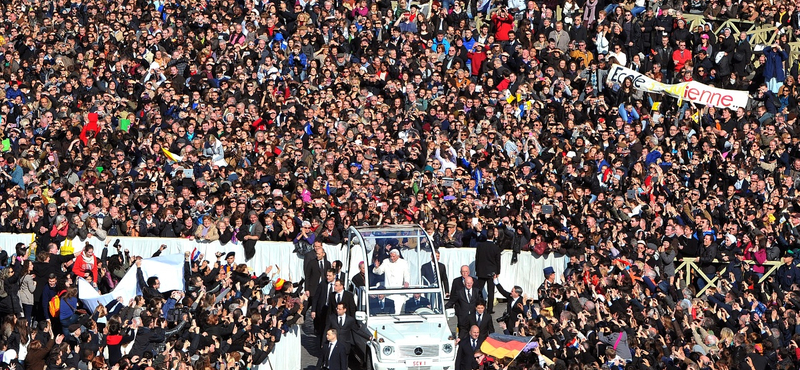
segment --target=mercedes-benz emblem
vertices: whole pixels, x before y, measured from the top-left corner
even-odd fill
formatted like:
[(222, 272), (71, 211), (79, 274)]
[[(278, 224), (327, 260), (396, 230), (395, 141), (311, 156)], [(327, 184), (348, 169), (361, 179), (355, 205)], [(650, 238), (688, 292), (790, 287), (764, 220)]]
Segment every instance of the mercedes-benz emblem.
[(414, 354), (418, 356), (422, 355), (423, 353), (423, 349), (420, 347), (418, 347), (414, 349)]

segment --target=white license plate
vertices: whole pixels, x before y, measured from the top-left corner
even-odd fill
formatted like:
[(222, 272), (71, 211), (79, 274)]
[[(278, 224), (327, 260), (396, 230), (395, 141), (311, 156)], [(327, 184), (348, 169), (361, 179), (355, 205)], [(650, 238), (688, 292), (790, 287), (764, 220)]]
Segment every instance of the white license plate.
[(425, 360), (407, 360), (406, 363), (407, 366), (429, 366), (429, 361)]

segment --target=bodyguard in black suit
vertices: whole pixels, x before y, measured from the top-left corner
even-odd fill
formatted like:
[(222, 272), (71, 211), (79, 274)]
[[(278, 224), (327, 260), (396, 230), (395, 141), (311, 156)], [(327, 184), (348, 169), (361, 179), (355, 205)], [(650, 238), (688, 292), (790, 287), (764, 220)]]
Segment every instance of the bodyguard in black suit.
[(329, 269), (326, 273), (326, 283), (322, 284), (317, 288), (311, 304), (311, 313), (314, 325), (315, 334), (318, 336), (321, 346), (324, 341), (324, 330), (329, 312), (330, 314), (329, 307), (330, 297), (329, 297), (335, 288), (334, 275), (335, 277), (335, 270)]
[(328, 343), (324, 347), (317, 365), (318, 370), (348, 370), (348, 354), (349, 349), (345, 343), (337, 339), (337, 333), (336, 329), (328, 329), (326, 332), (326, 339)]
[(480, 349), (483, 340), (478, 337), (480, 332), (477, 326), (472, 326), (467, 334), (460, 337), (458, 344), (458, 350), (456, 355), (455, 370), (468, 370), (477, 369), (479, 365), (474, 356), (475, 352)]
[(457, 319), (458, 317), (458, 330), (463, 333), (469, 331), (469, 316), (475, 312), (475, 307), (480, 298), (480, 296), (477, 290), (473, 285), (473, 280), (470, 276), (465, 279), (465, 286), (460, 289), (452, 291), (449, 299), (446, 308), (455, 308)]
[(477, 284), (477, 290), (482, 293), (485, 286), (487, 290), (487, 308), (489, 313), (493, 313), (494, 295), (495, 291), (493, 281), (495, 275), (500, 275), (501, 257), (501, 251), (498, 245), (493, 241), (496, 235), (497, 231), (492, 225), (487, 228), (487, 240), (477, 243), (475, 255), (475, 268), (478, 279)]
[(330, 329), (335, 329), (337, 332), (337, 337), (339, 341), (347, 344), (350, 349), (354, 348), (355, 344), (354, 339), (354, 335), (356, 335), (359, 329), (359, 325), (353, 316), (348, 312), (344, 303), (339, 303), (334, 306), (335, 308), (334, 312), (329, 317), (325, 329), (326, 333)]
[(470, 314), (469, 327), (476, 326), (479, 328), (479, 339), (482, 341), (486, 339), (488, 335), (495, 332), (491, 315), (486, 311), (486, 305), (484, 301), (479, 301), (476, 305), (476, 312), (471, 315)]
[(328, 306), (332, 312), (337, 304), (341, 303), (345, 304), (345, 307), (349, 316), (354, 316), (356, 310), (356, 306), (354, 296), (352, 292), (346, 291), (344, 289), (344, 284), (342, 280), (336, 280), (334, 284), (334, 292), (328, 295)]
[(523, 292), (522, 288), (518, 286), (514, 286), (511, 292), (506, 291), (495, 278), (494, 283), (496, 286), (499, 293), (507, 299), (507, 303), (506, 312), (509, 314), (506, 323), (508, 330), (512, 332), (516, 324), (518, 315), (524, 315), (523, 305), (524, 305), (522, 296)]
[(307, 255), (304, 264), (304, 271), (306, 291), (309, 292), (309, 297), (314, 297), (316, 293), (316, 288), (321, 284), (325, 284), (326, 273), (331, 267), (331, 263), (326, 258), (324, 250), (320, 247), (314, 251), (314, 255), (310, 260)]
[(440, 258), (440, 253), (437, 249), (435, 252), (435, 257), (438, 264), (438, 277), (435, 271), (433, 261), (423, 264), (421, 268), (421, 273), (424, 279), (423, 284), (426, 280), (429, 284), (433, 284), (435, 280), (442, 287), (446, 295), (450, 293), (448, 277), (447, 276), (445, 264), (438, 262)]

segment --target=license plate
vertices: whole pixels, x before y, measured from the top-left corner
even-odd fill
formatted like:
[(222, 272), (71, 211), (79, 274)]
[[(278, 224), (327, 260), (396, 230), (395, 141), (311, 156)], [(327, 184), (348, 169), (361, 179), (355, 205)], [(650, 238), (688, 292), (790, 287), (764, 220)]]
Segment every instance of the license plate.
[(406, 363), (407, 366), (429, 366), (429, 361), (425, 360), (407, 360)]

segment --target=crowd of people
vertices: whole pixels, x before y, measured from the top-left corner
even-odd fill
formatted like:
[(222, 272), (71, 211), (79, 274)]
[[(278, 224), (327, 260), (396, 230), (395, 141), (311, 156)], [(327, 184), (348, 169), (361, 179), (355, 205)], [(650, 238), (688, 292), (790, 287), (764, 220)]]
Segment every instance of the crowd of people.
[[(231, 368), (259, 364), (289, 324), (302, 319), (314, 297), (292, 283), (271, 288), (280, 281), (230, 264), (187, 261), (187, 291), (158, 295), (156, 281), (142, 281), (143, 297), (90, 311), (76, 297), (74, 276), (88, 278), (100, 292), (110, 291), (137, 259), (119, 248), (82, 246), (87, 237), (108, 242), (118, 236), (173, 237), (242, 246), (249, 261), (260, 239), (304, 244), (341, 244), (350, 225), (422, 224), (438, 248), (495, 247), (520, 254), (569, 256), (566, 273), (557, 279), (552, 273), (534, 301), (518, 289), (496, 289), (512, 303), (500, 331), (537, 338), (512, 364), (469, 357), (459, 368), (479, 367), (601, 369), (757, 370), (798, 368), (800, 358), (797, 344), (800, 273), (793, 258), (800, 250), (800, 135), (797, 131), (799, 67), (789, 44), (800, 36), (800, 14), (795, 3), (782, 0), (643, 1), (597, 0), (362, 0), (274, 2), (217, 0), (161, 1), (13, 0), (0, 3), (0, 83), (5, 92), (0, 110), (0, 232), (35, 234), (35, 252), (18, 245), (0, 273), (3, 367), (110, 367)], [(749, 104), (735, 109), (707, 107), (640, 90), (630, 78), (620, 83), (606, 80), (612, 65), (622, 65), (663, 83), (694, 81), (749, 93)], [(756, 45), (750, 35), (719, 26), (729, 20), (777, 27), (773, 45)], [(496, 271), (479, 271), (473, 282), (487, 293), (484, 309), (492, 312)], [(709, 290), (699, 271), (675, 271), (676, 262), (695, 257), (704, 275), (719, 278)], [(707, 23), (691, 28), (683, 14), (702, 13)], [(319, 337), (339, 334), (315, 318)], [(472, 335), (471, 324), (459, 321), (462, 334)], [(135, 331), (132, 350), (120, 351)], [(461, 308), (472, 317), (478, 306)]]

